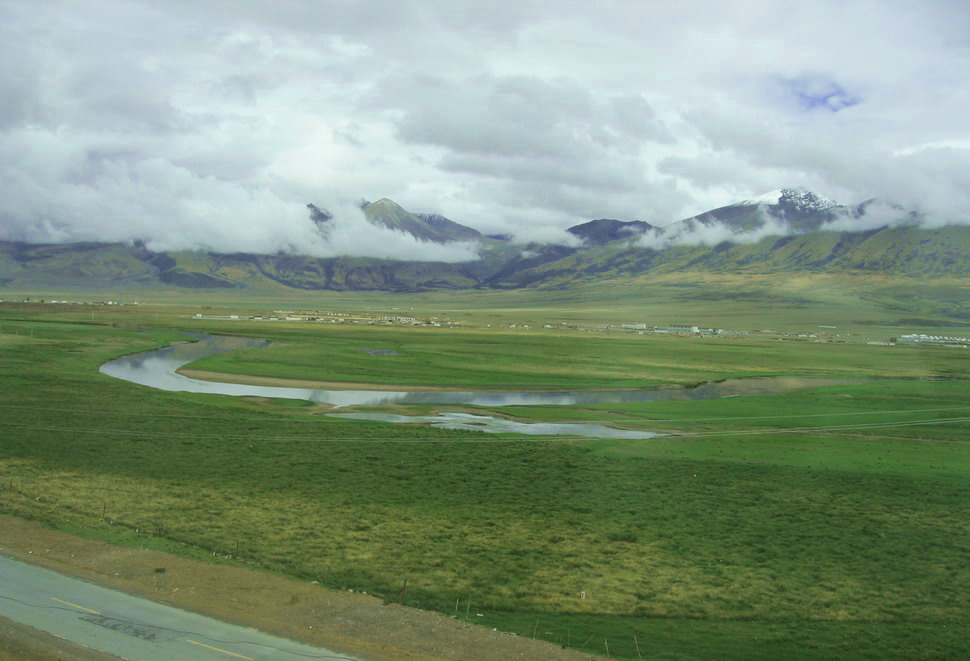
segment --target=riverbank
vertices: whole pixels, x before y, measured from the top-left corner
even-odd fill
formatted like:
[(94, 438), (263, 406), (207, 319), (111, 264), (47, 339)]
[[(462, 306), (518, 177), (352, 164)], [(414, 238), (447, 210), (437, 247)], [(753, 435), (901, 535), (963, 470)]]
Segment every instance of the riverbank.
[[(353, 390), (381, 392), (385, 391), (404, 392), (464, 392), (468, 389), (458, 387), (381, 384), (362, 382), (333, 381), (234, 374), (186, 368), (179, 368), (175, 372), (189, 378), (221, 383), (301, 389), (334, 390)], [(487, 392), (513, 392), (513, 389), (488, 389)], [(565, 392), (560, 390), (544, 392)]]

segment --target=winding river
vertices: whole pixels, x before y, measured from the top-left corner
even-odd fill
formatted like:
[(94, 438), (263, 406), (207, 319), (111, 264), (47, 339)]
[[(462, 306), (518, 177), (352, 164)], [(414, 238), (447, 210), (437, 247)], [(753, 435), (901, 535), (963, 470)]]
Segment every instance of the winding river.
[[(268, 347), (271, 342), (252, 338), (191, 334), (199, 341), (175, 345), (144, 353), (121, 357), (100, 366), (101, 373), (134, 383), (164, 390), (237, 396), (253, 396), (302, 400), (330, 404), (336, 407), (417, 403), (460, 404), (496, 407), (522, 405), (563, 405), (704, 399), (777, 393), (802, 388), (846, 384), (845, 380), (792, 377), (771, 377), (728, 380), (687, 389), (663, 390), (622, 390), (554, 392), (522, 391), (448, 391), (428, 392), (361, 390), (337, 390), (236, 384), (194, 379), (178, 373), (179, 368), (205, 357), (237, 350)], [(344, 413), (331, 416), (399, 423), (422, 423), (452, 429), (470, 429), (497, 433), (560, 434), (593, 437), (626, 438), (653, 438), (660, 434), (641, 431), (623, 430), (597, 424), (537, 423), (519, 423), (502, 418), (462, 413), (447, 412), (432, 416), (407, 416), (372, 413)]]

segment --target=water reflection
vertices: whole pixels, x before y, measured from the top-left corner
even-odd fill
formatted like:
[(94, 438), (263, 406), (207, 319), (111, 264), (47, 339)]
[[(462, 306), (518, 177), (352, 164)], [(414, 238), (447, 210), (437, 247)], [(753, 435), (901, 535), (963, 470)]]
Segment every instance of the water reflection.
[(397, 423), (423, 423), (446, 429), (481, 431), (493, 433), (514, 433), (532, 435), (563, 435), (602, 438), (625, 439), (646, 439), (664, 435), (650, 432), (617, 429), (594, 423), (523, 423), (496, 417), (453, 412), (442, 412), (433, 416), (412, 416), (376, 413), (359, 413), (327, 414), (331, 417)]

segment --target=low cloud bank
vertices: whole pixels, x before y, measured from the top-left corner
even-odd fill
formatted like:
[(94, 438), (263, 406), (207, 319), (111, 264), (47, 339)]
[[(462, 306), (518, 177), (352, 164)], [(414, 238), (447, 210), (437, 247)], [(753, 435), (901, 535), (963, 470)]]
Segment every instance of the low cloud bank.
[[(352, 203), (339, 206), (336, 216), (321, 230), (311, 220), (303, 202), (289, 201), (291, 197), (264, 185), (254, 185), (202, 175), (162, 158), (132, 158), (124, 152), (94, 155), (89, 145), (52, 142), (41, 158), (14, 135), (0, 137), (0, 240), (46, 243), (142, 241), (154, 251), (199, 250), (215, 252), (288, 253), (322, 257), (350, 256), (423, 261), (461, 262), (478, 259), (476, 243), (435, 244), (421, 241), (406, 233), (372, 225)], [(52, 136), (40, 131), (34, 140)]]
[(438, 243), (420, 240), (405, 232), (375, 225), (368, 221), (359, 207), (352, 204), (344, 204), (331, 211), (332, 218), (319, 228), (316, 241), (311, 245), (302, 249), (301, 253), (319, 257), (354, 256), (393, 259), (412, 261), (430, 261), (452, 263), (479, 260), (477, 241)]
[[(154, 251), (199, 250), (211, 252), (247, 252), (261, 254), (283, 253), (322, 258), (345, 257), (360, 257), (412, 261), (458, 263), (478, 260), (478, 241), (439, 243), (420, 240), (405, 232), (375, 225), (369, 222), (359, 208), (351, 204), (339, 206), (324, 225), (318, 226), (307, 218), (305, 206), (299, 205), (291, 209), (279, 209), (277, 215), (264, 217), (259, 224), (248, 223), (246, 232), (237, 236), (221, 231), (226, 225), (220, 222), (195, 228), (193, 232), (178, 236), (168, 233), (164, 236), (147, 240), (145, 245)], [(206, 208), (207, 216), (211, 218), (211, 210)], [(290, 211), (295, 217), (287, 217)]]
[(513, 240), (519, 243), (525, 244), (534, 243), (567, 247), (580, 248), (585, 245), (582, 239), (570, 233), (565, 229), (547, 226), (533, 227), (525, 226), (512, 234)]
[(693, 218), (681, 221), (642, 235), (634, 242), (636, 246), (658, 250), (680, 246), (713, 246), (726, 242), (739, 245), (756, 243), (768, 237), (781, 237), (805, 234), (811, 231), (862, 232), (889, 227), (909, 226), (926, 229), (965, 224), (949, 222), (938, 217), (907, 211), (898, 205), (878, 200), (874, 200), (852, 208), (834, 208), (835, 217), (812, 230), (795, 228), (783, 219), (769, 213), (764, 206), (759, 207), (760, 220), (755, 226), (748, 229), (738, 229), (722, 222), (702, 223)]
[(645, 234), (638, 240), (638, 245), (659, 250), (670, 247), (687, 246), (713, 246), (726, 242), (737, 244), (748, 244), (755, 243), (769, 236), (782, 236), (793, 233), (785, 223), (762, 212), (763, 224), (753, 229), (740, 231), (725, 224), (717, 222), (709, 224), (705, 224), (692, 220), (685, 221), (662, 228), (658, 231)]

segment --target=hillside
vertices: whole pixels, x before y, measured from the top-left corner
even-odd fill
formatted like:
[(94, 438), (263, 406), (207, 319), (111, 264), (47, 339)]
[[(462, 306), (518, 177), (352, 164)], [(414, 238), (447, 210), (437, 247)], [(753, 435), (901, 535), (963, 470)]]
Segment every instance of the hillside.
[(616, 241), (491, 280), (488, 284), (501, 287), (562, 286), (578, 281), (627, 275), (658, 274), (687, 271), (758, 274), (815, 272), (838, 273), (882, 273), (896, 275), (967, 275), (970, 270), (970, 227), (950, 227), (928, 230), (909, 227), (894, 227), (855, 233), (849, 232), (817, 231), (781, 237), (769, 236), (750, 244), (719, 243), (713, 246), (671, 246), (660, 249), (645, 247), (626, 241)]
[(479, 286), (491, 269), (489, 263), (494, 259), (487, 253), (479, 261), (461, 264), (345, 257), (321, 258), (287, 254), (263, 255), (242, 253), (230, 254), (191, 252), (154, 253), (141, 247), (122, 244), (79, 244), (33, 245), (0, 241), (0, 286), (9, 288), (60, 287), (91, 289), (126, 287), (138, 288), (167, 287), (202, 289), (243, 288), (273, 288), (315, 290), (355, 290), (414, 291), (432, 289), (459, 289)]
[(858, 215), (859, 210), (846, 207), (824, 197), (800, 188), (785, 188), (770, 192), (753, 199), (718, 208), (681, 221), (680, 224), (690, 226), (697, 224), (709, 227), (718, 223), (738, 231), (755, 230), (769, 220), (778, 222), (794, 232), (805, 232), (819, 229), (825, 224), (836, 220), (843, 214)]
[[(865, 207), (848, 208), (804, 190), (785, 189), (714, 210), (660, 228), (645, 222), (598, 219), (568, 228), (577, 241), (575, 245), (517, 244), (502, 237), (487, 237), (476, 230), (436, 214), (413, 214), (387, 198), (361, 205), (364, 221), (432, 243), (475, 242), (479, 258), (469, 262), (453, 263), (357, 257), (317, 257), (295, 254), (156, 252), (141, 243), (82, 243), (37, 245), (0, 241), (0, 287), (21, 289), (38, 287), (107, 288), (235, 288), (405, 292), (441, 289), (550, 287), (562, 288), (578, 282), (609, 278), (693, 272), (738, 274), (825, 273), (880, 273), (910, 276), (967, 275), (970, 262), (970, 226), (921, 229), (912, 223), (857, 232), (827, 230), (835, 220), (860, 217)], [(309, 204), (309, 215), (325, 235), (332, 218), (325, 209)]]

